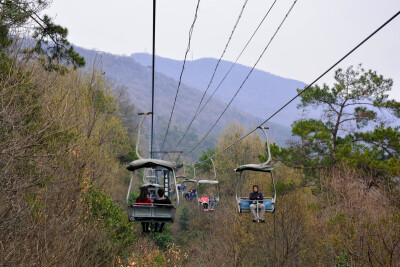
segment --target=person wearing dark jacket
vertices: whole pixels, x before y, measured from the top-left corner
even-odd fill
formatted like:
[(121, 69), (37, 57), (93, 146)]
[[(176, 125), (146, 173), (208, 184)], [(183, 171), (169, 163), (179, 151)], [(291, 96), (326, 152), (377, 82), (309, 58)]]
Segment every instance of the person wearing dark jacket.
[[(254, 192), (250, 193), (249, 199), (254, 201), (252, 203), (250, 206), (251, 211), (254, 217), (253, 222), (264, 222), (265, 220), (263, 218), (265, 211), (265, 206), (262, 202), (263, 198), (264, 198), (262, 193), (261, 193), (257, 190), (259, 189), (257, 185), (254, 185), (253, 187), (253, 191)], [(259, 216), (258, 215), (258, 211), (260, 211)], [(256, 210), (257, 208), (257, 212)]]
[[(171, 204), (171, 200), (166, 196), (165, 197), (165, 192), (163, 188), (159, 188), (161, 189), (158, 189), (157, 193), (159, 197), (159, 198), (154, 200), (153, 203), (158, 204)], [(155, 223), (155, 232), (162, 232), (165, 225), (165, 223)]]

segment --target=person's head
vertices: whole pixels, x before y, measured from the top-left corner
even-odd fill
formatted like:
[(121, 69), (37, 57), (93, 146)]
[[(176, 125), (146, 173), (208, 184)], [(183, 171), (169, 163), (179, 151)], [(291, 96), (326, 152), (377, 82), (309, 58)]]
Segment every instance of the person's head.
[(253, 185), (253, 192), (257, 193), (259, 188), (258, 189), (258, 185)]
[(209, 195), (209, 196), (213, 196), (213, 194), (210, 190)]
[(207, 195), (205, 194), (203, 194), (203, 197), (207, 197)]
[(139, 199), (140, 201), (144, 201), (147, 200), (148, 196), (148, 188), (146, 187), (142, 187), (140, 193)]
[(160, 198), (164, 196), (165, 192), (163, 188), (159, 188), (157, 192), (157, 193)]
[(192, 187), (192, 190), (194, 190), (194, 187)]

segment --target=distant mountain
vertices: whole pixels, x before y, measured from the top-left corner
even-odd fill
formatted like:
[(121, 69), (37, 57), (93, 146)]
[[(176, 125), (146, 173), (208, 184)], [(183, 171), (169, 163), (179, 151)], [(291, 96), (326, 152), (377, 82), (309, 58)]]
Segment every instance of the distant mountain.
[[(142, 110), (150, 111), (151, 105), (151, 70), (144, 65), (140, 64), (130, 57), (117, 55), (76, 47), (77, 52), (85, 57), (89, 69), (95, 60), (105, 73), (106, 77), (116, 83), (127, 87), (132, 101)], [(194, 114), (196, 106), (201, 98), (203, 92), (194, 87), (182, 84), (179, 93), (172, 122), (172, 126), (164, 149), (173, 149)], [(159, 147), (164, 136), (174, 99), (178, 81), (158, 71), (155, 76), (155, 102), (156, 136)], [(196, 144), (209, 129), (226, 106), (226, 104), (216, 98), (211, 100), (208, 106), (204, 111), (194, 122), (192, 127), (180, 148), (186, 150)], [(247, 128), (254, 127), (263, 120), (235, 107), (230, 107), (210, 135), (199, 148), (196, 157), (206, 148), (215, 147), (215, 142), (221, 131), (229, 124), (233, 122), (237, 122), (243, 125)], [(278, 124), (272, 124), (270, 133), (272, 140), (282, 145), (290, 136), (290, 128), (282, 126)], [(243, 107), (245, 111), (249, 107)]]
[[(263, 71), (255, 69), (232, 104), (234, 106), (259, 118), (267, 118), (297, 93), (296, 88), (304, 88), (305, 83), (296, 80), (285, 78)], [(217, 59), (211, 58), (203, 58), (198, 60), (186, 61), (185, 70), (182, 81), (186, 84), (196, 88), (204, 92), (208, 85), (215, 67), (217, 63)], [(223, 102), (227, 103), (235, 93), (249, 72), (251, 68), (240, 64), (236, 64), (214, 96)], [(157, 56), (155, 63), (156, 71), (174, 79), (178, 81), (181, 71), (183, 62)], [(296, 107), (298, 100), (287, 107), (272, 120), (282, 125), (289, 127), (293, 121), (299, 117), (299, 113)], [(228, 71), (233, 62), (225, 61), (221, 61), (215, 76), (213, 82), (208, 91), (211, 94), (218, 85)], [(130, 55), (134, 60), (145, 66), (151, 66), (151, 55), (144, 53), (137, 53)]]

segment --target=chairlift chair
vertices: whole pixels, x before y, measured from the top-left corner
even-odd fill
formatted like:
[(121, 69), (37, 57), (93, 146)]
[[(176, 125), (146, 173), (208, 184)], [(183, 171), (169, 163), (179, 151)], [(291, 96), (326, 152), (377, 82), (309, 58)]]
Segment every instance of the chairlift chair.
[[(255, 201), (265, 204), (265, 212), (274, 213), (276, 206), (276, 189), (272, 171), (273, 171), (275, 166), (269, 165), (271, 158), (270, 147), (268, 141), (268, 136), (264, 129), (268, 129), (268, 127), (260, 127), (266, 137), (266, 141), (268, 150), (268, 159), (265, 163), (259, 164), (249, 164), (238, 167), (235, 171), (239, 173), (238, 178), (236, 192), (236, 200), (238, 208), (239, 213), (251, 213), (250, 206)], [(272, 197), (266, 197), (262, 200), (251, 200), (247, 197), (240, 196), (239, 189), (241, 190), (243, 174), (245, 171), (262, 172), (270, 175), (274, 193)]]
[[(186, 190), (187, 191), (189, 190), (190, 187), (192, 187), (196, 189), (197, 187), (197, 185), (198, 181), (194, 179), (190, 179), (186, 178), (180, 181), (181, 184), (186, 186)], [(186, 191), (185, 190), (182, 190), (182, 196), (183, 198), (185, 193), (189, 194), (187, 193), (189, 192), (184, 192)], [(192, 186), (188, 186), (191, 184)]]
[(197, 186), (198, 200), (199, 205), (201, 205), (200, 201), (201, 197), (203, 194), (207, 194), (207, 190), (206, 189), (211, 187), (215, 189), (215, 205), (218, 205), (220, 198), (219, 182), (216, 179), (216, 170), (214, 162), (212, 159), (210, 159), (212, 163), (214, 172), (214, 176), (213, 179), (207, 180), (200, 180), (197, 182)]
[(139, 171), (141, 169), (151, 169), (155, 175), (156, 181), (163, 180), (163, 184), (147, 182), (140, 187), (146, 187), (154, 191), (158, 190), (158, 188), (164, 188), (166, 197), (169, 193), (169, 187), (172, 180), (176, 188), (176, 179), (174, 169), (175, 168), (174, 163), (167, 161), (156, 159), (145, 159), (141, 157), (138, 151), (140, 132), (140, 127), (147, 115), (152, 114), (149, 112), (147, 113), (139, 113), (139, 115), (144, 115), (139, 125), (138, 137), (136, 147), (136, 153), (139, 159), (132, 162), (127, 166), (127, 170), (132, 172), (127, 194), (126, 199), (129, 221), (152, 222), (173, 222), (175, 217), (176, 210), (179, 205), (179, 195), (177, 195), (176, 204), (158, 204), (152, 203), (149, 205), (130, 203), (129, 198), (135, 174), (135, 171)]

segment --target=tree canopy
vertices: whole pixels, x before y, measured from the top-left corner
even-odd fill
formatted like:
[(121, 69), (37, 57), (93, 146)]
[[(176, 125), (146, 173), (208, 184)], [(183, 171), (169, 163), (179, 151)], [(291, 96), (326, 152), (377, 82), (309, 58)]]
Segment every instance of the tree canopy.
[(389, 174), (393, 175), (399, 172), (399, 125), (395, 123), (400, 116), (400, 103), (394, 100), (388, 100), (388, 94), (392, 88), (393, 81), (380, 75), (376, 71), (366, 70), (360, 65), (349, 67), (345, 70), (341, 69), (336, 70), (334, 76), (335, 82), (331, 87), (326, 84), (313, 86), (302, 94), (298, 109), (306, 111), (311, 108), (322, 115), (318, 118), (305, 118), (292, 122), (292, 134), (299, 138), (300, 142), (292, 142), (288, 148), (280, 148), (276, 145), (272, 146), (273, 155), (282, 161), (292, 166), (307, 169), (312, 169), (330, 166), (340, 161), (346, 162), (379, 176)]
[(49, 0), (4, 0), (0, 2), (1, 15), (0, 18), (0, 52), (4, 54), (5, 50), (9, 48), (14, 42), (18, 42), (19, 38), (29, 38), (29, 43), (26, 47), (23, 52), (39, 59), (46, 70), (53, 71), (65, 72), (68, 66), (75, 68), (85, 66), (85, 60), (77, 53), (67, 39), (68, 30), (60, 25), (55, 24), (53, 20), (47, 15), (41, 15), (42, 11), (47, 8), (50, 2)]

